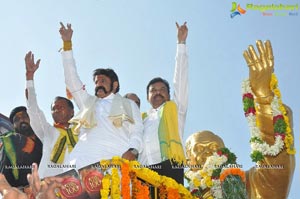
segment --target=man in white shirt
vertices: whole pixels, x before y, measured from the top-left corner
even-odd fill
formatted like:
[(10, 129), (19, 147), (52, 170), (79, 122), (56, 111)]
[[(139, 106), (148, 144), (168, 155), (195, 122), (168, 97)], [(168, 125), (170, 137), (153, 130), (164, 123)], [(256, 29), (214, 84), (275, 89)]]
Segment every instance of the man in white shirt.
[(73, 117), (74, 113), (74, 109), (73, 105), (71, 101), (63, 97), (56, 97), (53, 102), (51, 106), (51, 111), (54, 122), (54, 126), (48, 123), (44, 114), (38, 106), (36, 96), (34, 85), (34, 74), (39, 67), (40, 59), (35, 64), (34, 60), (34, 56), (32, 52), (28, 52), (25, 57), (26, 71), (26, 94), (27, 100), (28, 114), (30, 118), (30, 123), (32, 128), (43, 144), (43, 153), (39, 168), (39, 175), (43, 178), (49, 176), (53, 176), (64, 172), (64, 167), (68, 166), (72, 167), (72, 165), (62, 165), (67, 154), (71, 152), (77, 141), (78, 137), (75, 133), (74, 127), (67, 122)]
[(110, 159), (114, 156), (119, 156), (129, 160), (137, 159), (138, 155), (142, 150), (142, 138), (143, 126), (140, 112), (137, 106), (133, 101), (123, 98), (118, 94), (119, 88), (119, 83), (117, 74), (111, 69), (95, 69), (93, 76), (95, 87), (95, 95), (88, 94), (83, 84), (78, 76), (73, 56), (71, 39), (73, 31), (70, 24), (67, 24), (67, 28), (61, 23), (60, 33), (63, 41), (63, 48), (62, 55), (66, 84), (75, 101), (79, 108), (79, 112), (72, 120), (81, 126), (79, 141), (69, 157), (70, 164), (76, 164), (76, 168), (79, 169), (90, 164), (94, 163), (103, 159)]
[[(146, 114), (143, 114), (144, 132), (143, 138), (145, 145), (143, 152), (140, 157), (140, 161), (143, 165), (147, 165), (160, 174), (173, 178), (179, 183), (183, 184), (183, 167), (177, 165), (185, 162), (185, 158), (182, 141), (187, 110), (188, 100), (188, 60), (187, 51), (185, 43), (187, 38), (188, 30), (185, 22), (184, 24), (180, 26), (176, 23), (178, 31), (177, 36), (178, 40), (174, 78), (174, 99), (170, 102), (170, 88), (168, 82), (160, 77), (152, 79), (147, 86), (147, 99), (152, 107)], [(171, 108), (168, 107), (170, 103)]]

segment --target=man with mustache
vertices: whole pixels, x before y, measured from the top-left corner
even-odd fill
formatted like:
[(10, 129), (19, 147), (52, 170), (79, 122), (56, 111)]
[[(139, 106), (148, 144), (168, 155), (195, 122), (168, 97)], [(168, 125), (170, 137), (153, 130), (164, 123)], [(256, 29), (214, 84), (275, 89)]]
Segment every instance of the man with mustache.
[(0, 162), (1, 173), (3, 173), (10, 184), (15, 187), (23, 187), (28, 185), (27, 176), (28, 173), (31, 173), (31, 166), (33, 162), (39, 164), (42, 156), (42, 143), (36, 135), (30, 125), (30, 120), (27, 111), (26, 107), (22, 106), (18, 106), (11, 111), (9, 118), (10, 122), (13, 124), (14, 130), (5, 134), (0, 137), (2, 142), (0, 147), (2, 151), (1, 164)]
[(13, 109), (10, 114), (10, 120), (16, 132), (26, 136), (31, 136), (31, 135), (35, 136), (35, 135), (30, 125), (30, 120), (27, 111), (26, 107), (22, 106), (20, 106)]
[(103, 159), (110, 159), (114, 156), (119, 156), (129, 160), (136, 160), (142, 149), (142, 138), (143, 126), (140, 111), (133, 101), (124, 98), (118, 94), (120, 86), (117, 74), (111, 69), (100, 68), (95, 70), (93, 74), (93, 78), (95, 85), (95, 95), (88, 94), (83, 84), (78, 76), (73, 55), (71, 42), (73, 31), (69, 23), (66, 28), (61, 22), (60, 34), (63, 41), (63, 50), (62, 54), (65, 78), (66, 84), (80, 110), (79, 112), (71, 121), (78, 123), (81, 127), (79, 141), (69, 157), (70, 164), (76, 164), (76, 168), (79, 169), (90, 164), (97, 162)]
[(147, 99), (152, 107), (148, 112), (143, 114), (144, 132), (143, 139), (145, 143), (145, 147), (141, 155), (140, 162), (145, 165), (147, 165), (161, 175), (171, 177), (179, 183), (183, 184), (183, 166), (178, 166), (185, 162), (185, 158), (182, 141), (186, 116), (188, 100), (188, 57), (185, 43), (187, 38), (188, 30), (185, 22), (182, 26), (176, 24), (178, 32), (177, 37), (178, 41), (176, 59), (174, 78), (174, 99), (170, 101), (170, 87), (167, 81), (159, 77), (152, 79), (147, 86)]
[[(25, 56), (26, 74), (26, 94), (28, 110), (31, 125), (37, 135), (41, 140), (43, 144), (43, 154), (41, 162), (39, 169), (39, 174), (42, 178), (59, 174), (64, 171), (62, 165), (66, 156), (71, 152), (76, 144), (78, 139), (78, 135), (76, 133), (75, 126), (69, 123), (69, 120), (74, 116), (74, 110), (73, 103), (68, 99), (60, 96), (56, 97), (51, 105), (51, 112), (54, 123), (53, 125), (47, 122), (46, 118), (44, 114), (40, 109), (37, 102), (34, 84), (34, 75), (39, 67), (40, 59), (35, 62), (33, 53), (29, 51)], [(68, 166), (73, 166), (71, 165), (65, 165)]]

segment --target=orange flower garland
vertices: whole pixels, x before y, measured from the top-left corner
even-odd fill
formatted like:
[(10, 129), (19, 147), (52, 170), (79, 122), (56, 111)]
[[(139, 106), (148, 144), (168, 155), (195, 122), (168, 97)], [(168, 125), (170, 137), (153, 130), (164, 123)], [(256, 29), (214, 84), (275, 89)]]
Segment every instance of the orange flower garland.
[(179, 193), (177, 189), (172, 188), (168, 188), (168, 189), (167, 193), (168, 192), (167, 196), (168, 194), (168, 198), (175, 199), (180, 199), (181, 198)]
[(162, 185), (159, 186), (159, 198), (162, 199), (167, 199), (167, 187), (166, 186), (162, 184)]
[(136, 182), (137, 193), (136, 197), (137, 195), (137, 199), (149, 199), (149, 187), (141, 182), (142, 181), (138, 180)]
[(132, 171), (129, 172), (129, 173), (131, 181), (132, 187), (131, 186), (132, 192), (132, 199), (137, 199), (137, 191), (138, 193), (137, 184), (137, 180), (136, 173)]
[(144, 199), (149, 199), (150, 197), (150, 195), (149, 186), (146, 184), (143, 185)]
[[(116, 198), (133, 199), (150, 199), (149, 184), (153, 186), (158, 187), (160, 194), (159, 198), (161, 199), (166, 198), (176, 199), (178, 198), (191, 199), (193, 198), (188, 189), (186, 189), (182, 184), (177, 184), (175, 180), (165, 176), (161, 176), (157, 173), (147, 168), (143, 167), (136, 161), (130, 161), (123, 159), (119, 157), (114, 157), (110, 160), (101, 160), (100, 163), (101, 168), (106, 172), (105, 176), (102, 180), (102, 185), (103, 187), (100, 191), (102, 199), (108, 199), (110, 195), (112, 199)], [(141, 182), (139, 178), (148, 183), (148, 184)], [(108, 169), (111, 169), (111, 176), (109, 173)], [(118, 170), (120, 170), (121, 178), (120, 178)]]
[(221, 173), (219, 180), (220, 179), (221, 182), (223, 182), (228, 175), (236, 175), (240, 176), (243, 182), (245, 182), (246, 178), (245, 180), (245, 172), (239, 168), (229, 168), (225, 170)]
[(121, 183), (121, 194), (123, 199), (130, 199), (130, 183), (129, 170), (129, 166), (128, 162), (123, 162), (121, 166), (121, 176), (122, 174)]

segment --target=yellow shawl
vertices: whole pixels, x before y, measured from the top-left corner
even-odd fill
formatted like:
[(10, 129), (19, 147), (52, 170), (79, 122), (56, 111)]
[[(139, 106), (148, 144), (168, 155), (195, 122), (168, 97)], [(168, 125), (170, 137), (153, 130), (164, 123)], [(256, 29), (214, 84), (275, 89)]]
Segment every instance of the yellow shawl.
[(50, 158), (52, 162), (61, 164), (64, 162), (65, 154), (66, 150), (68, 149), (69, 154), (72, 151), (78, 140), (78, 136), (73, 133), (75, 127), (67, 129), (57, 128), (56, 128), (60, 133), (60, 135), (57, 140), (51, 153), (51, 154)]
[(178, 127), (178, 117), (177, 108), (176, 104), (172, 101), (169, 101), (165, 103), (160, 112), (160, 120), (158, 132), (159, 140), (160, 144), (161, 156), (162, 160), (166, 160), (168, 159), (173, 160), (180, 164), (185, 163), (186, 159), (184, 153)]

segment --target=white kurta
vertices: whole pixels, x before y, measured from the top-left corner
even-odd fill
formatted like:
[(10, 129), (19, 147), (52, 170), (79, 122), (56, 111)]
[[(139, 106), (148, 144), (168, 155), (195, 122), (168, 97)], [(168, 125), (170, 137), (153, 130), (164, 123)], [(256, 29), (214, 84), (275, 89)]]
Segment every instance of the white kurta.
[[(30, 119), (30, 123), (32, 128), (43, 144), (43, 151), (42, 158), (40, 163), (38, 172), (40, 177), (42, 178), (50, 176), (54, 176), (63, 172), (64, 170), (60, 164), (57, 164), (51, 161), (50, 158), (52, 150), (60, 134), (60, 133), (55, 127), (48, 123), (44, 114), (40, 109), (37, 103), (36, 95), (34, 87), (34, 80), (30, 80), (26, 82), (26, 87), (28, 91), (27, 110)], [(67, 156), (67, 150), (65, 156)]]
[[(90, 164), (94, 163), (103, 159), (110, 159), (114, 156), (120, 156), (130, 148), (134, 148), (141, 152), (142, 150), (142, 138), (143, 126), (140, 111), (134, 102), (130, 100), (130, 102), (134, 124), (132, 124), (127, 121), (123, 122), (123, 125), (119, 128), (114, 126), (108, 116), (110, 112), (112, 104), (115, 94), (111, 94), (105, 98), (98, 98), (95, 107), (95, 114), (97, 122), (97, 126), (90, 129), (82, 127), (80, 137), (78, 142), (70, 154), (68, 161), (71, 164), (76, 164), (76, 168), (79, 169)], [(65, 76), (66, 85), (71, 92), (80, 110), (90, 105), (85, 102), (89, 102), (94, 96), (88, 94), (78, 76), (72, 51), (64, 51), (62, 54)]]

